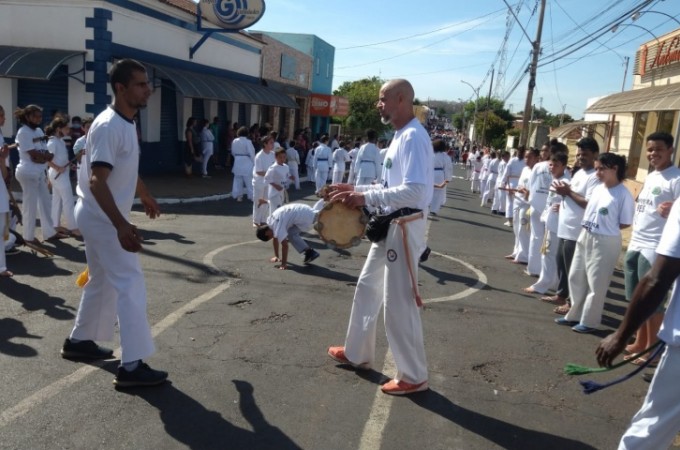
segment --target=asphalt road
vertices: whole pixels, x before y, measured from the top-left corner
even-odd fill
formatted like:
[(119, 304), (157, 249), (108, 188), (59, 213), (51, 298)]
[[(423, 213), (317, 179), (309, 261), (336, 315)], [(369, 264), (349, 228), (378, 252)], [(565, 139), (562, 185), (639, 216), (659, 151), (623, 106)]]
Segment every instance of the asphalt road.
[[(58, 351), (71, 328), (81, 292), (73, 280), (86, 265), (82, 243), (70, 240), (51, 245), (57, 256), (47, 259), (24, 252), (7, 259), (16, 277), (0, 280), (0, 381), (0, 449), (462, 449), (613, 449), (648, 388), (640, 377), (593, 395), (583, 395), (577, 379), (561, 373), (567, 361), (593, 366), (596, 343), (617, 324), (624, 309), (621, 273), (614, 275), (603, 330), (598, 336), (577, 334), (553, 323), (552, 307), (520, 291), (533, 280), (502, 258), (512, 248), (511, 231), (481, 207), (463, 180), (455, 179), (448, 189), (448, 202), (438, 217), (430, 220), (429, 237), (433, 254), (420, 268), (420, 289), (426, 304), (422, 312), (431, 390), (408, 397), (385, 397), (378, 388), (394, 372), (382, 326), (378, 334), (378, 351), (385, 356), (383, 366), (362, 374), (333, 363), (326, 355), (326, 347), (343, 343), (355, 283), (368, 249), (366, 242), (348, 251), (330, 251), (311, 233), (309, 242), (322, 253), (311, 267), (302, 266), (301, 256), (292, 254), (290, 271), (275, 270), (269, 260), (272, 245), (256, 241), (250, 220), (250, 204), (227, 200), (164, 206), (164, 214), (154, 222), (134, 211), (134, 219), (147, 238), (141, 257), (146, 276), (150, 317), (158, 352), (148, 360), (151, 366), (168, 370), (171, 382), (159, 387), (118, 391), (111, 384), (118, 361), (90, 364), (62, 360)], [(291, 193), (292, 199), (312, 203), (310, 183), (303, 191)], [(620, 372), (579, 377), (607, 382)]]

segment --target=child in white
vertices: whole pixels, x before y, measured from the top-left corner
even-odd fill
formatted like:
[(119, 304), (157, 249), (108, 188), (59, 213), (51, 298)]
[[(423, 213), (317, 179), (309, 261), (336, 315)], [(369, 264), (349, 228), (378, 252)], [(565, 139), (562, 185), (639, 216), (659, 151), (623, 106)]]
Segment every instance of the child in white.
[(569, 290), (572, 303), (571, 309), (564, 317), (564, 321), (580, 323), (572, 328), (578, 332), (588, 332), (600, 325), (605, 299), (611, 276), (621, 251), (621, 229), (629, 226), (633, 223), (634, 207), (634, 200), (627, 188), (621, 182), (625, 176), (625, 158), (611, 153), (600, 154), (594, 165), (598, 178), (602, 183), (595, 188), (585, 210), (582, 222), (582, 230), (577, 241), (575, 252), (569, 274)]
[(350, 162), (349, 154), (345, 148), (345, 143), (343, 142), (340, 147), (339, 147), (333, 151), (332, 159), (333, 163), (332, 184), (341, 183), (344, 177), (345, 168), (347, 162)]
[(486, 181), (484, 184), (484, 188), (481, 203), (481, 207), (486, 207), (489, 201), (493, 202), (495, 192), (495, 187), (498, 176), (498, 168), (500, 160), (497, 156), (496, 152), (492, 151), (490, 154), (486, 176)]
[(253, 145), (248, 136), (250, 131), (245, 127), (240, 127), (237, 132), (238, 137), (232, 142), (231, 151), (234, 160), (232, 169), (233, 177), (232, 197), (241, 202), (245, 190), (248, 200), (253, 200), (252, 181), (251, 181), (255, 155), (255, 150)]
[(268, 194), (268, 199), (270, 210), (270, 216), (277, 209), (284, 204), (286, 191), (288, 187), (290, 174), (288, 166), (285, 163), (286, 155), (284, 150), (277, 151), (275, 156), (276, 162), (269, 167), (264, 178), (269, 187), (267, 188)]
[(315, 191), (318, 195), (321, 191), (321, 189), (327, 182), (332, 154), (330, 147), (327, 146), (328, 140), (328, 136), (323, 135), (321, 141), (314, 151), (313, 165), (315, 169), (314, 173), (315, 179)]
[(474, 157), (473, 158), (471, 163), (473, 168), (471, 178), (471, 189), (472, 193), (476, 193), (480, 192), (480, 174), (482, 167), (483, 162), (482, 161), (482, 156)]
[(51, 210), (52, 214), (51, 218), (53, 227), (58, 230), (60, 229), (60, 219), (63, 211), (66, 228), (73, 235), (80, 235), (76, 222), (74, 211), (75, 201), (69, 176), (70, 164), (68, 151), (62, 138), (70, 131), (70, 124), (65, 120), (57, 117), (46, 129), (47, 135), (50, 136), (47, 145), (47, 150), (53, 155), (53, 159), (48, 163), (49, 168), (48, 175), (52, 188), (52, 199)]
[(446, 152), (446, 145), (443, 141), (438, 139), (433, 142), (434, 154), (434, 185), (432, 201), (430, 207), (430, 214), (437, 215), (442, 207), (446, 202), (447, 185), (453, 174), (453, 167), (451, 159)]
[(253, 224), (259, 226), (265, 224), (266, 219), (270, 213), (269, 204), (267, 200), (268, 194), (267, 183), (265, 179), (266, 172), (271, 165), (276, 163), (275, 156), (273, 151), (274, 145), (274, 139), (270, 136), (266, 136), (261, 139), (262, 148), (255, 157), (252, 176), (253, 196)]
[(299, 173), (300, 157), (298, 152), (294, 145), (294, 141), (290, 141), (290, 146), (286, 150), (287, 162), (296, 190), (300, 190), (300, 182)]
[[(550, 290), (555, 289), (558, 283), (557, 264), (557, 254), (559, 241), (557, 234), (560, 205), (562, 201), (562, 197), (556, 193), (553, 188), (549, 188), (546, 204), (540, 219), (545, 225), (545, 235), (541, 250), (541, 265), (540, 276), (537, 282), (525, 290), (525, 292), (543, 294)], [(549, 166), (552, 178), (555, 182), (569, 182), (569, 176), (566, 171), (567, 157), (566, 153), (559, 153), (552, 156)]]

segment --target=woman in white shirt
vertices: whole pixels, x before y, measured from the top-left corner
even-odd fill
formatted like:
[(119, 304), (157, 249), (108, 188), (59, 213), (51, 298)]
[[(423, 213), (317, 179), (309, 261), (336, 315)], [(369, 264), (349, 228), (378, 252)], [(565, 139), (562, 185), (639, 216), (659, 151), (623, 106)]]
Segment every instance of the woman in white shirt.
[(18, 146), (20, 160), (16, 170), (16, 178), (22, 189), (23, 238), (27, 241), (38, 244), (35, 233), (38, 210), (42, 219), (41, 223), (42, 235), (45, 240), (50, 240), (68, 238), (66, 234), (56, 231), (51, 222), (51, 200), (47, 184), (45, 173), (47, 162), (52, 160), (52, 155), (47, 151), (46, 144), (47, 139), (40, 127), (42, 120), (42, 109), (34, 104), (15, 110), (15, 116), (22, 125), (18, 131), (15, 139)]
[[(53, 156), (52, 160), (48, 162), (48, 176), (52, 189), (51, 220), (54, 228), (62, 232), (67, 232), (73, 236), (80, 237), (80, 232), (77, 227), (74, 211), (75, 201), (69, 175), (70, 164), (68, 152), (63, 138), (71, 131), (68, 121), (58, 116), (46, 128), (45, 132), (48, 137), (47, 149)], [(60, 227), (60, 220), (63, 212), (66, 228)]]
[(601, 183), (594, 190), (586, 208), (582, 222), (582, 229), (576, 244), (575, 252), (569, 274), (569, 288), (572, 304), (570, 311), (563, 317), (555, 320), (558, 324), (572, 326), (573, 331), (581, 333), (592, 333), (600, 325), (606, 294), (615, 265), (620, 255), (622, 246), (621, 229), (629, 227), (633, 223), (634, 209), (634, 199), (622, 182), (625, 177), (626, 161), (624, 157), (610, 153), (599, 154), (595, 164), (596, 175)]
[(215, 137), (209, 127), (210, 123), (209, 121), (204, 119), (202, 122), (201, 139), (202, 157), (202, 174), (203, 178), (209, 178), (207, 170), (208, 163), (214, 152), (214, 145)]

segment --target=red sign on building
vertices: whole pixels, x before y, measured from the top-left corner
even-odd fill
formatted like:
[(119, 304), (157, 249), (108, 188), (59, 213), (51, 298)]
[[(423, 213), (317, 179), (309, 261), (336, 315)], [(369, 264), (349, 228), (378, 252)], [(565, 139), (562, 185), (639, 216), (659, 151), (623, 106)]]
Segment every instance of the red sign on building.
[(311, 94), (311, 100), (310, 115), (315, 116), (327, 117), (332, 116), (346, 116), (349, 112), (349, 103), (348, 99), (343, 97), (320, 94)]

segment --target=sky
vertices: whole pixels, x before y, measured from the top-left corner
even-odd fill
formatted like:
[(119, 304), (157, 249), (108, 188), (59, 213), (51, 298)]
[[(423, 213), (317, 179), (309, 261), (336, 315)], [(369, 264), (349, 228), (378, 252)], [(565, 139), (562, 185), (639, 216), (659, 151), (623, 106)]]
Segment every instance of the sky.
[[(399, 0), (267, 0), (264, 16), (250, 29), (268, 31), (313, 34), (335, 47), (333, 90), (343, 83), (375, 76), (385, 79), (406, 78), (413, 84), (417, 99), (426, 104), (428, 100), (463, 101), (474, 100), (476, 88), (481, 96), (489, 95), (492, 65), (494, 69), (493, 97), (502, 99), (512, 112), (523, 111), (527, 96), (528, 75), (520, 79), (529, 64), (532, 43), (536, 38), (540, 0), (506, 0), (518, 18), (507, 32), (508, 8), (503, 0), (431, 0), (426, 2)], [(625, 90), (631, 89), (635, 51), (644, 43), (680, 27), (680, 0), (547, 0), (541, 43), (541, 52), (532, 104), (555, 114), (566, 113), (577, 119), (582, 118), (588, 99), (620, 92), (625, 78)], [(644, 5), (642, 12), (635, 21), (626, 13)], [(505, 40), (505, 65), (499, 56)], [(624, 66), (625, 57), (630, 57), (627, 73)], [(620, 24), (614, 32), (610, 31), (614, 24)]]

